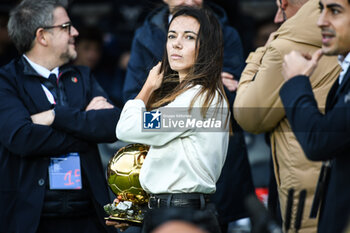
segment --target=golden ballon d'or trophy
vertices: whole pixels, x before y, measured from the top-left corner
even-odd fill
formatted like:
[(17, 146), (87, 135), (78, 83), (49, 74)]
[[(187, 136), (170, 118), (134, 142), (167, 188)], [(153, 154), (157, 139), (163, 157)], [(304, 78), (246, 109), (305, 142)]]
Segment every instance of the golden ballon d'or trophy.
[(130, 144), (118, 150), (111, 160), (109, 162), (107, 169), (107, 181), (110, 188), (117, 197), (112, 203), (104, 206), (105, 213), (111, 215), (105, 219), (130, 223), (131, 224), (137, 225), (142, 223), (149, 198), (147, 193), (142, 188), (139, 181), (139, 176), (140, 170), (149, 149), (149, 145), (139, 144)]

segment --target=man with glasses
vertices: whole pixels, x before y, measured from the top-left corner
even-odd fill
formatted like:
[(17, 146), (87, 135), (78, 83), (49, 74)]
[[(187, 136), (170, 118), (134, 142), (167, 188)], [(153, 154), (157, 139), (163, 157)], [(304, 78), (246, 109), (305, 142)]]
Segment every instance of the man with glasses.
[[(275, 19), (276, 23), (283, 23), (277, 31), (271, 34), (269, 39), (264, 47), (258, 48), (255, 52), (250, 54), (240, 80), (234, 105), (234, 117), (243, 129), (252, 133), (269, 133), (272, 157), (281, 213), (285, 232), (317, 232), (317, 212), (310, 218), (310, 212), (321, 166), (320, 162), (312, 162), (307, 159), (301, 147), (291, 129), (279, 96), (279, 91), (283, 83), (282, 68), (283, 56), (294, 49), (304, 52), (313, 52), (321, 47), (321, 35), (316, 23), (319, 16), (319, 0), (276, 0), (278, 7)], [(310, 79), (317, 102), (320, 109), (324, 108), (327, 93), (341, 70), (335, 57), (325, 57), (320, 60), (320, 64)], [(306, 192), (305, 199), (301, 196)]]
[(69, 35), (71, 35), (71, 31), (72, 23), (70, 22), (65, 23), (60, 25), (50, 26), (41, 27), (44, 29), (60, 28), (65, 29), (68, 31)]
[(97, 143), (116, 141), (115, 129), (120, 113), (107, 99), (106, 95), (93, 78), (88, 68), (72, 66), (67, 64), (77, 56), (74, 43), (79, 31), (72, 25), (65, 9), (65, 5), (57, 0), (24, 0), (11, 11), (8, 26), (9, 34), (21, 56), (0, 69), (0, 232), (32, 233), (39, 232), (101, 232), (114, 231), (105, 227), (103, 205), (110, 202), (107, 186), (97, 146)]

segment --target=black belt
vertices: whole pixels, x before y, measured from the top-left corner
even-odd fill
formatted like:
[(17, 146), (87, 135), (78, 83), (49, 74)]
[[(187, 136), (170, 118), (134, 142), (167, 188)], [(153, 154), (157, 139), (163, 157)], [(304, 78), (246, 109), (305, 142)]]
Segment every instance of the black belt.
[(198, 193), (179, 193), (177, 194), (151, 194), (149, 200), (148, 205), (149, 209), (167, 207), (193, 208), (198, 209), (204, 209), (206, 205), (209, 201), (210, 199), (210, 195), (206, 194)]

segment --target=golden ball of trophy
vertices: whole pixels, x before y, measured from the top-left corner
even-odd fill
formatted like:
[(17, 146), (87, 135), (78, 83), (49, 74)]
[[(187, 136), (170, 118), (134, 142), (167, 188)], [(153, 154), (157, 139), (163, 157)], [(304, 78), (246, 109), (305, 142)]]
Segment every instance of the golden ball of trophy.
[(137, 212), (140, 212), (141, 206), (148, 202), (148, 195), (142, 188), (139, 181), (140, 170), (150, 147), (148, 145), (140, 144), (130, 144), (118, 150), (111, 160), (109, 162), (107, 169), (107, 181), (109, 186), (117, 198), (113, 203), (105, 206), (106, 212), (118, 220), (142, 220), (142, 216)]
[(139, 179), (140, 170), (149, 148), (149, 146), (141, 144), (130, 144), (118, 150), (114, 157), (110, 161), (107, 168), (107, 178), (109, 186), (112, 190), (115, 195), (123, 197), (123, 200), (127, 200), (137, 204), (142, 204), (148, 201), (148, 197), (147, 193), (143, 190), (140, 184)]

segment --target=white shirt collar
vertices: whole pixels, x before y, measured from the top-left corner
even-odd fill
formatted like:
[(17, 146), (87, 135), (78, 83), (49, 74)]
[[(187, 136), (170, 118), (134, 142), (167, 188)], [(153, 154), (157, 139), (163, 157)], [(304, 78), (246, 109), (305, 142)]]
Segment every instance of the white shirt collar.
[(349, 64), (350, 62), (350, 51), (346, 56), (340, 55), (338, 55), (338, 61), (341, 66), (343, 66), (345, 64)]
[(36, 72), (40, 75), (45, 78), (48, 78), (51, 73), (54, 73), (58, 78), (59, 71), (59, 67), (57, 67), (52, 70), (51, 71), (44, 67), (32, 61), (24, 54), (23, 55), (24, 57), (29, 63)]
[(171, 14), (169, 14), (168, 19), (168, 25), (170, 23), (173, 17), (173, 15)]
[(350, 54), (349, 52), (346, 56), (340, 55), (338, 55), (338, 61), (342, 69), (342, 71), (339, 76), (339, 83), (340, 85), (346, 73), (349, 68), (350, 64)]

